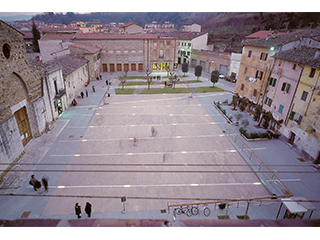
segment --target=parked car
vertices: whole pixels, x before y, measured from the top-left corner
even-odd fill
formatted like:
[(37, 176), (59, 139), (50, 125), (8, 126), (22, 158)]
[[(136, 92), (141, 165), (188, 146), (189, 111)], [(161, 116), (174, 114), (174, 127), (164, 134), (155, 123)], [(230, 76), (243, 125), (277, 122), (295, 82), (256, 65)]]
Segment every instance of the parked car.
[(234, 78), (230, 76), (225, 77), (225, 80), (228, 81), (235, 83), (237, 80)]
[(220, 73), (219, 78), (224, 79), (225, 77), (225, 76), (221, 74)]

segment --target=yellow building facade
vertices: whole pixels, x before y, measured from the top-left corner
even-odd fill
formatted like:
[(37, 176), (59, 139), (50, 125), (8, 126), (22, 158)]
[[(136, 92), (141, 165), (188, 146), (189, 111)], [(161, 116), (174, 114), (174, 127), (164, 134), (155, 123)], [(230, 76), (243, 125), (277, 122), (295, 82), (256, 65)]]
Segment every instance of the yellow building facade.
[(245, 97), (257, 104), (262, 102), (263, 95), (268, 78), (270, 74), (274, 59), (270, 57), (276, 52), (273, 48), (266, 47), (262, 47), (246, 45), (243, 49), (237, 82), (235, 89), (235, 92), (239, 94), (240, 97)]
[(297, 146), (297, 148), (305, 152), (309, 155), (316, 161), (320, 161), (320, 140), (319, 142), (320, 134), (320, 68), (305, 66), (302, 76), (295, 95), (291, 111), (284, 134), (289, 140), (289, 143)]

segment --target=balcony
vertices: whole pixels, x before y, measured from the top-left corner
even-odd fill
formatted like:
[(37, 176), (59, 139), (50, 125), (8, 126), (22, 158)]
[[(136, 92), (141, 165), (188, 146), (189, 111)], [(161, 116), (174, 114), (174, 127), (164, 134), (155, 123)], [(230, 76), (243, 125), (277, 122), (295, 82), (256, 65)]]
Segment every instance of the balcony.
[(62, 97), (62, 96), (66, 94), (66, 89), (65, 88), (63, 89), (59, 89), (58, 93), (56, 93), (55, 98), (58, 99)]

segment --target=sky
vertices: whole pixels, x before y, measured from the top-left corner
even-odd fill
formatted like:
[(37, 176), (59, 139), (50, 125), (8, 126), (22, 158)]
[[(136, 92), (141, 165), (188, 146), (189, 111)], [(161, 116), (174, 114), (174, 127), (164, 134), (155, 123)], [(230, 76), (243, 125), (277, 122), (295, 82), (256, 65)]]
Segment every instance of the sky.
[[(94, 4), (87, 4), (87, 1), (76, 1), (80, 4), (74, 4), (74, 1), (56, 0), (52, 1), (56, 4), (44, 4), (44, 2), (39, 0), (31, 0), (27, 1), (23, 0), (18, 0), (18, 4), (6, 4), (0, 11), (0, 17), (19, 15), (32, 15), (43, 12), (76, 12), (80, 13), (91, 12), (293, 12), (315, 11), (307, 7), (312, 5), (304, 4), (289, 4), (282, 3), (278, 0), (268, 0), (266, 4), (257, 4), (257, 0), (228, 0), (228, 4), (224, 1), (209, 1), (209, 3), (202, 1), (198, 5), (196, 1), (187, 1), (182, 4), (181, 1), (165, 0), (157, 1), (155, 2), (151, 0), (135, 0), (133, 5), (131, 0), (122, 0), (121, 5), (114, 4), (110, 5), (110, 2), (103, 0), (94, 0)], [(304, 3), (307, 2), (317, 2), (317, 0), (305, 0)]]

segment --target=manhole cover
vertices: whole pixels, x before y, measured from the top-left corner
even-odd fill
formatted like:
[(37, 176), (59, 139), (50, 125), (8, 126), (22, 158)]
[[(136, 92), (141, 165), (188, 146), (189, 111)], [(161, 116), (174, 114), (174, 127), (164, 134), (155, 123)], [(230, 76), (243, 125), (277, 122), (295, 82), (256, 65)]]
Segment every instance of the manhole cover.
[(20, 218), (28, 218), (31, 213), (31, 211), (27, 211), (23, 212)]
[(161, 209), (161, 211), (160, 209), (161, 213), (166, 213), (166, 209)]
[(92, 110), (92, 108), (87, 109), (90, 110)]
[(69, 138), (74, 138), (74, 135), (70, 135)]

